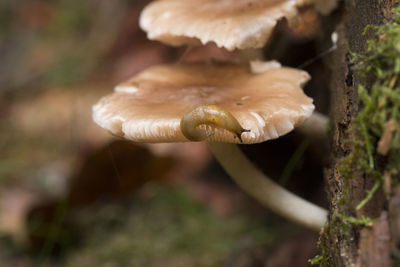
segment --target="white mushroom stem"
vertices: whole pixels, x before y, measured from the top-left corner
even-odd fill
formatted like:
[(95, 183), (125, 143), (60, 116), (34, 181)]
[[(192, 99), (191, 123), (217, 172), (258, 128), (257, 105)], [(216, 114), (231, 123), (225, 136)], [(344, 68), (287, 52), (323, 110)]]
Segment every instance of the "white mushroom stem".
[(247, 158), (236, 145), (225, 143), (209, 142), (210, 147), (214, 155), (225, 170), (243, 190), (267, 207), (276, 213), (288, 219), (293, 222), (315, 231), (319, 232), (324, 225), (327, 219), (327, 211), (324, 209), (301, 198), (286, 190), (276, 183), (257, 169)]
[(296, 129), (304, 135), (311, 138), (315, 140), (318, 140), (326, 144), (330, 143), (329, 142), (329, 135), (328, 131), (329, 123), (329, 118), (325, 115), (314, 111), (312, 115), (307, 119), (299, 126)]

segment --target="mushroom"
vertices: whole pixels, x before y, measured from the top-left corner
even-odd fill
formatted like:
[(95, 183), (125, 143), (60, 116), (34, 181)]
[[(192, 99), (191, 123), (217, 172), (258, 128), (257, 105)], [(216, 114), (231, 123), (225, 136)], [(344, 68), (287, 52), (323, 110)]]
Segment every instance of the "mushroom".
[(219, 47), (223, 47), (229, 50), (239, 49), (258, 48), (263, 47), (269, 38), (278, 20), (286, 17), (290, 23), (297, 19), (297, 7), (307, 5), (314, 4), (321, 13), (329, 13), (336, 5), (337, 0), (216, 0), (159, 0), (151, 3), (143, 10), (140, 19), (140, 25), (142, 29), (146, 31), (149, 39), (158, 40), (171, 45), (178, 46), (186, 44), (205, 44), (209, 42), (215, 42)]
[(96, 123), (116, 135), (138, 142), (181, 142), (207, 140), (215, 156), (225, 169), (241, 188), (270, 209), (294, 222), (316, 231), (322, 229), (327, 217), (327, 211), (302, 199), (281, 187), (259, 171), (241, 152), (233, 143), (253, 144), (276, 138), (289, 132), (311, 115), (314, 108), (312, 100), (303, 93), (301, 86), (311, 78), (306, 72), (281, 66), (267, 61), (264, 68), (257, 68), (256, 72), (247, 64), (209, 63), (188, 63), (154, 66), (138, 74), (129, 80), (117, 86), (114, 93), (104, 97), (93, 107), (93, 118)]

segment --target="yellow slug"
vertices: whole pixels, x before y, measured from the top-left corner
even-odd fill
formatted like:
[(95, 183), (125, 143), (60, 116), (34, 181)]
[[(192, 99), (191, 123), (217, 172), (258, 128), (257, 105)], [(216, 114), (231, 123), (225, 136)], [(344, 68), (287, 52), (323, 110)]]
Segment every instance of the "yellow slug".
[[(182, 118), (180, 122), (180, 127), (182, 132), (185, 137), (191, 141), (200, 141), (204, 140), (210, 136), (214, 135), (214, 127), (222, 128), (232, 133), (239, 138), (240, 142), (243, 142), (241, 137), (242, 133), (251, 131), (243, 128), (239, 123), (235, 117), (228, 111), (218, 106), (214, 105), (204, 105), (195, 108), (186, 113)], [(211, 126), (211, 130), (197, 128), (201, 125), (206, 125)]]

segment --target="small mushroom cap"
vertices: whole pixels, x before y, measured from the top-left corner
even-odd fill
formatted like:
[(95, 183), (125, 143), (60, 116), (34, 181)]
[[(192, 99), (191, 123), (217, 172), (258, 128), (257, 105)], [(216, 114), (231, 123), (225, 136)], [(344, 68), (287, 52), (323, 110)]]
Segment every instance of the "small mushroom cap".
[[(213, 63), (186, 63), (171, 65), (163, 65), (152, 67), (140, 73), (129, 80), (117, 86), (114, 93), (104, 97), (93, 107), (93, 118), (96, 123), (116, 135), (140, 142), (182, 142), (189, 141), (182, 133), (180, 127), (180, 120), (189, 111), (199, 106), (206, 105), (215, 105), (229, 111), (237, 120), (243, 128), (251, 131), (242, 134), (243, 143), (256, 143), (279, 137), (291, 131), (295, 126), (300, 124), (312, 113), (314, 106), (311, 99), (304, 94), (301, 87), (310, 77), (306, 72), (290, 68), (282, 67), (278, 64), (267, 62), (265, 67), (260, 63), (253, 65), (253, 69), (248, 65)], [(206, 140), (213, 141), (240, 143), (239, 139), (229, 131), (215, 127), (215, 134)]]
[(259, 48), (264, 46), (277, 22), (279, 20), (285, 17), (290, 21), (294, 19), (297, 15), (297, 6), (308, 4), (316, 4), (324, 12), (329, 12), (336, 4), (336, 0), (158, 0), (148, 5), (142, 12), (140, 19), (140, 27), (147, 32), (149, 39), (158, 40), (171, 45), (177, 46), (187, 44), (205, 44), (209, 42), (215, 42), (219, 47), (223, 47), (229, 50), (238, 49)]

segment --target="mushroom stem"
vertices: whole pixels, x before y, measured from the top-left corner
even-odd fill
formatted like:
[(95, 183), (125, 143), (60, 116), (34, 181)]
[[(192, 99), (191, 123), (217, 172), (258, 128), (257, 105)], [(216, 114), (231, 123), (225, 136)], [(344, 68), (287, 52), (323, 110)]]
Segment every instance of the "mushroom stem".
[(314, 140), (322, 141), (320, 142), (328, 145), (329, 141), (329, 133), (328, 129), (329, 123), (329, 118), (325, 115), (321, 113), (314, 111), (312, 115), (307, 119), (299, 126), (295, 129), (297, 130), (304, 135), (311, 138)]
[(264, 48), (254, 48), (252, 49), (244, 49), (240, 50), (239, 56), (240, 62), (248, 63), (249, 62), (255, 60), (260, 60), (260, 61), (264, 60), (263, 49)]
[(326, 210), (299, 197), (286, 190), (272, 180), (257, 169), (247, 158), (236, 145), (232, 144), (224, 143), (208, 142), (214, 155), (225, 170), (243, 190), (267, 207), (278, 214), (298, 224), (315, 231), (319, 232), (326, 222), (328, 214)]

